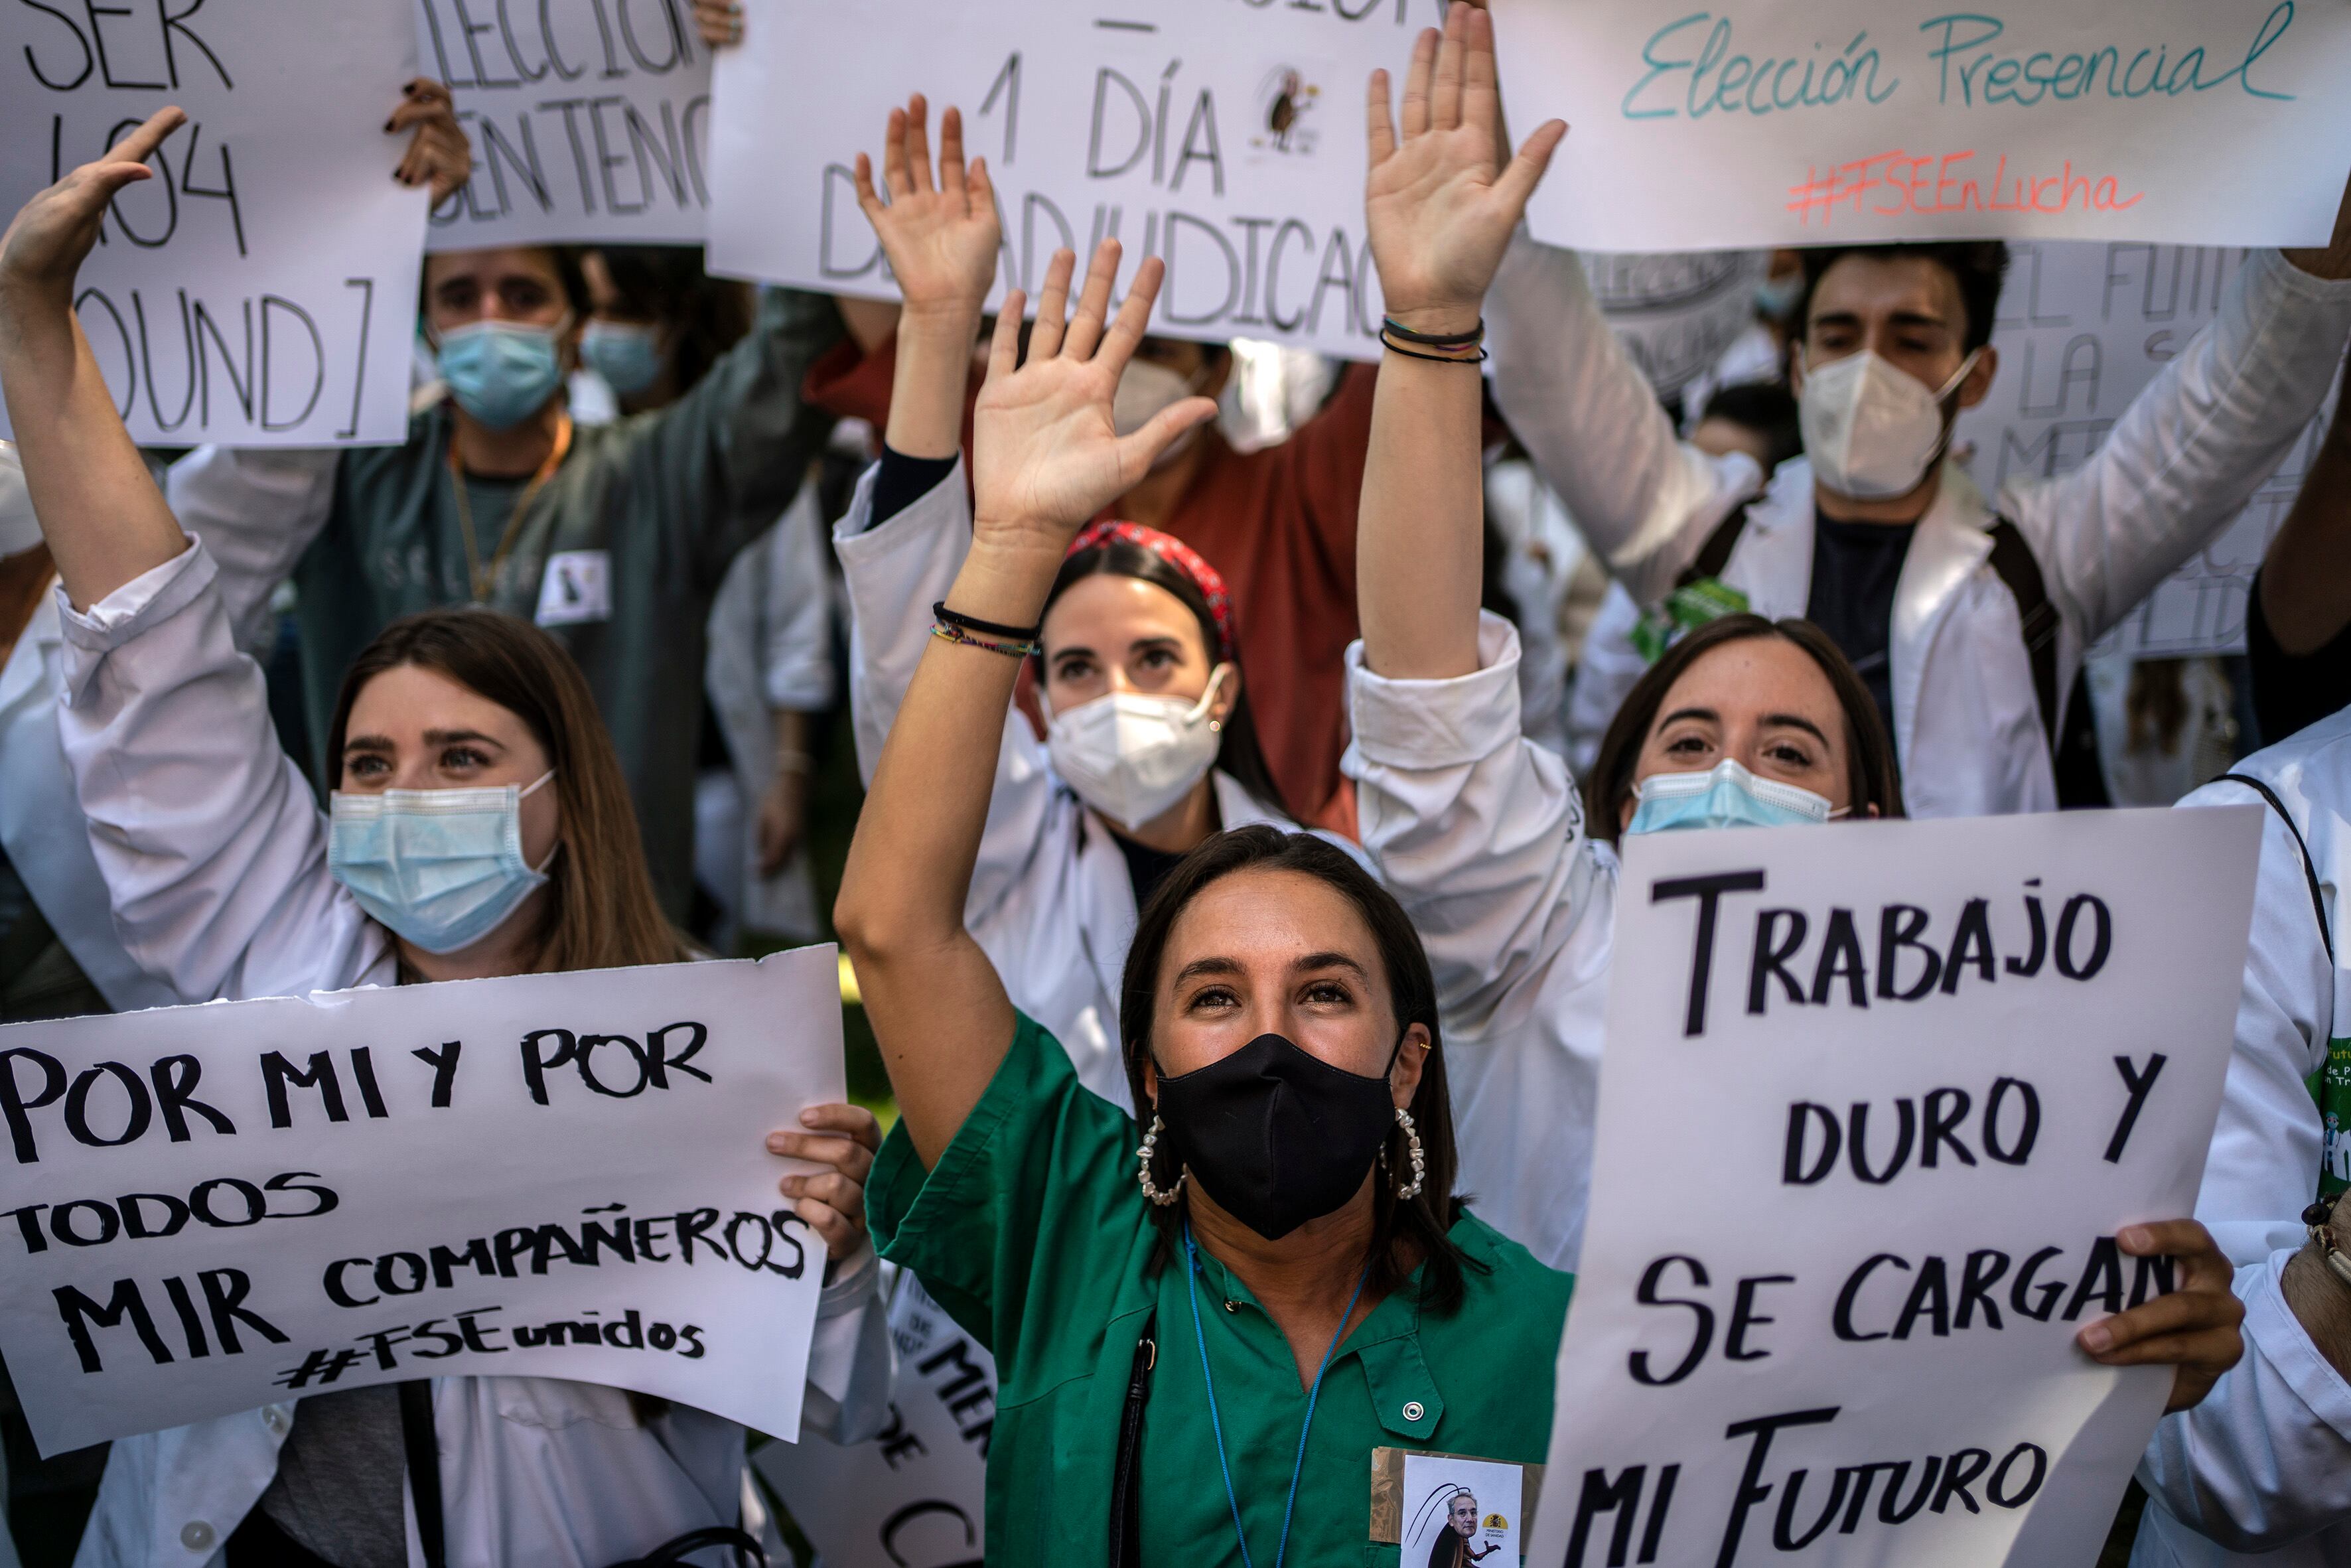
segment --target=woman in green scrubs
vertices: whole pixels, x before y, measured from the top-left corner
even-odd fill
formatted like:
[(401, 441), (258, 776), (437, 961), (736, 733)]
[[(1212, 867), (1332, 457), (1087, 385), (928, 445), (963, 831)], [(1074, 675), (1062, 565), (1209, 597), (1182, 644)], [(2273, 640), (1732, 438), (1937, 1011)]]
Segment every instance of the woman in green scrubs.
[[(1399, 1549), (1370, 1540), (1374, 1449), (1423, 1448), (1518, 1463), (1541, 1461), (1550, 1430), (1552, 1372), (1572, 1281), (1474, 1218), (1453, 1194), (1454, 1145), (1434, 986), (1417, 936), (1395, 900), (1329, 841), (1261, 827), (1219, 836), (1187, 859), (1142, 912), (1124, 973), (1120, 1025), (1136, 1118), (1082, 1090), (1061, 1048), (1013, 1008), (962, 915), (1008, 701), (1070, 538), (1215, 405), (1189, 397), (1121, 437), (1112, 400), (1163, 281), (1162, 264), (1145, 260), (1112, 322), (1118, 246), (1104, 244), (1066, 325), (1074, 256), (1054, 257), (1023, 364), (1019, 292), (1004, 302), (976, 416), (974, 542), (890, 736), (859, 826), (837, 914), (902, 1110), (867, 1188), (876, 1238), (997, 1357), (1000, 1382), (988, 1457), (987, 1560), (998, 1563), (1396, 1563)], [(984, 169), (921, 178), (924, 199), (988, 204)], [(1132, 745), (1169, 743), (1139, 721)]]

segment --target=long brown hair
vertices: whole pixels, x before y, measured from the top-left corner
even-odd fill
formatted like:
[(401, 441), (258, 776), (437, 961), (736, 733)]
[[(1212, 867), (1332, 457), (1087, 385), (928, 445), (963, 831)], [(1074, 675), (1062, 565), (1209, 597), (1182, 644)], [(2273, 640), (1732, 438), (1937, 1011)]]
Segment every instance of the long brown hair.
[(437, 672), (518, 716), (549, 758), (559, 810), (558, 852), (549, 870), (551, 890), (528, 968), (538, 973), (684, 961), (691, 956), (684, 940), (660, 912), (624, 778), (587, 683), (568, 652), (540, 629), (517, 617), (484, 606), (427, 610), (393, 622), (360, 653), (343, 678), (328, 738), (327, 762), (340, 780), (349, 718), (359, 693), (375, 675), (409, 664)]
[(1811, 657), (1834, 691), (1844, 716), (1851, 817), (1903, 816), (1894, 746), (1872, 695), (1842, 651), (1813, 622), (1792, 617), (1775, 622), (1753, 613), (1722, 615), (1677, 641), (1632, 688), (1605, 733), (1585, 787), (1586, 828), (1594, 839), (1612, 843), (1617, 840), (1623, 804), (1633, 797), (1638, 758), (1667, 692), (1687, 669), (1713, 649), (1741, 640), (1770, 638), (1792, 643)]
[[(1212, 836), (1177, 865), (1142, 909), (1123, 974), (1120, 1018), (1123, 1054), (1139, 1124), (1149, 1125), (1155, 1111), (1144, 1086), (1160, 968), (1174, 924), (1188, 903), (1218, 880), (1243, 870), (1283, 870), (1310, 875), (1335, 889), (1353, 904), (1374, 937), (1398, 1033), (1416, 1022), (1426, 1027), (1430, 1045), (1410, 1109), (1422, 1150), (1425, 1182), (1419, 1194), (1407, 1201), (1394, 1196), (1398, 1173), (1409, 1169), (1408, 1144), (1400, 1126), (1391, 1129), (1374, 1183), (1374, 1208), (1368, 1290), (1381, 1295), (1403, 1286), (1416, 1264), (1426, 1268), (1420, 1304), (1438, 1313), (1451, 1313), (1464, 1300), (1463, 1269), (1478, 1267), (1448, 1238), (1458, 1207), (1454, 1193), (1458, 1159), (1435, 982), (1419, 935), (1393, 894), (1345, 852), (1316, 835), (1257, 824)], [(1178, 1234), (1187, 1200), (1151, 1207), (1150, 1217), (1170, 1247)], [(1154, 1186), (1167, 1191), (1179, 1176), (1172, 1151), (1163, 1150), (1155, 1157)]]

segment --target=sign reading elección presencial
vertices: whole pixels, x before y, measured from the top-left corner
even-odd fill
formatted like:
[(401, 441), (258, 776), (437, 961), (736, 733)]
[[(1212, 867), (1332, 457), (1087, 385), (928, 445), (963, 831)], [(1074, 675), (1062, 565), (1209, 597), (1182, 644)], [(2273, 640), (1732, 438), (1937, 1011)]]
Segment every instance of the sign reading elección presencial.
[(790, 1165), (765, 1152), (766, 1134), (843, 1094), (835, 954), (829, 946), (747, 961), (529, 976), (190, 1007), (0, 1029), (0, 1106), (8, 1143), (0, 1258), (0, 1346), (44, 1454), (339, 1388), (434, 1375), (524, 1375), (612, 1385), (695, 1406), (771, 1433), (796, 1434), (826, 1248), (776, 1189)]
[(1556, 1416), (1528, 1562), (1541, 1568), (1643, 1562), (1727, 1565), (1800, 1559), (1816, 1568), (2083, 1563), (2092, 1561), (2170, 1388), (2171, 1368), (2103, 1368), (2074, 1344), (2079, 1328), (2172, 1287), (2174, 1264), (2120, 1252), (2118, 1228), (2190, 1213), (2224, 1079), (2249, 923), (2262, 813), (2109, 812), (1646, 835), (1628, 841), (1622, 875), (1589, 1226), (1556, 1375)]
[[(2016, 244), (1991, 341), (2001, 358), (1988, 400), (1959, 417), (1954, 443), (1987, 496), (2014, 477), (2053, 477), (2080, 467), (2095, 455), (2132, 402), (2218, 313), (2225, 287), (2245, 259), (2240, 249), (2052, 241)], [(2243, 652), (2250, 586), (2271, 537), (2284, 519), (2321, 445), (2333, 406), (2331, 401), (2294, 444), (2231, 527), (2147, 598), (2103, 641), (2102, 648), (2151, 657)]]
[(911, 1273), (893, 1272), (889, 1321), (899, 1360), (887, 1425), (875, 1438), (844, 1447), (813, 1435), (791, 1448), (763, 1448), (752, 1461), (778, 1492), (830, 1568), (905, 1568), (906, 1564), (977, 1565), (983, 1558), (987, 1449), (996, 1412), (997, 1374), (992, 1356), (956, 1325)]
[(435, 251), (537, 244), (700, 244), (709, 204), (706, 159), (711, 63), (686, 0), (414, 0), (420, 52), (428, 68), (448, 86), (475, 154), (472, 181), (434, 213), (427, 244)]
[(107, 149), (156, 110), (177, 104), (191, 117), (150, 160), (154, 175), (117, 195), (79, 277), (77, 312), (132, 437), (142, 444), (317, 446), (403, 440), (427, 195), (393, 182), (408, 138), (385, 135), (382, 125), (417, 67), (411, 0), (241, 0), (211, 5), (124, 0), (117, 5), (15, 5), (0, 13), (0, 214), (12, 214), (42, 188)]
[(2306, 0), (2224, 5), (2207, 0), (2046, 0), (2022, 9), (1959, 7), (1936, 0), (1756, 0), (1698, 11), (1623, 0), (1493, 0), (1504, 96), (1514, 126), (1559, 116), (1573, 127), (1529, 210), (1532, 233), (1552, 244), (1651, 250), (1996, 236), (2264, 245), (2326, 244), (2351, 160), (2351, 8)]
[[(1067, 246), (1083, 260), (1104, 236), (1125, 245), (1121, 288), (1144, 256), (1165, 256), (1169, 272), (1150, 329), (1180, 339), (1267, 339), (1358, 359), (1373, 357), (1383, 305), (1363, 223), (1365, 82), (1376, 66), (1401, 80), (1418, 31), (1443, 20), (1439, 0), (1343, 0), (1311, 6), (1213, 0), (1038, 0), (1017, 5), (974, 5), (960, 0), (784, 0), (751, 8), (745, 43), (718, 58), (712, 146), (711, 265), (722, 271), (831, 292), (880, 298), (895, 295), (875, 237), (856, 204), (851, 169), (862, 150), (879, 166), (887, 112), (921, 90), (937, 114), (951, 104), (963, 111), (967, 154), (987, 158), (1005, 228), (998, 290), (1020, 286), (1033, 299), (1053, 250)], [(864, 62), (871, 69), (811, 68), (810, 62)]]

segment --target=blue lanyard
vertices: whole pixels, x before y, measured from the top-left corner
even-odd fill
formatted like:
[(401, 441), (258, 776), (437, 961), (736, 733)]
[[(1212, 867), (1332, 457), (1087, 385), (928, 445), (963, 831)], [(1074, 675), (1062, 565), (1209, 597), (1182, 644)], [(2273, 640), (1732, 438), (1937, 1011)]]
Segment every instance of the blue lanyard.
[[(1193, 1237), (1187, 1221), (1185, 1230), (1187, 1268), (1187, 1285), (1219, 1462), (1245, 1568), (1253, 1568), (1227, 1457), (1198, 1302), (1196, 1279), (1198, 1268)], [(1322, 1383), (1368, 1278), (1370, 1261), (1368, 1258), (1311, 1385), (1273, 1568), (1280, 1568), (1284, 1559), (1308, 1438)]]

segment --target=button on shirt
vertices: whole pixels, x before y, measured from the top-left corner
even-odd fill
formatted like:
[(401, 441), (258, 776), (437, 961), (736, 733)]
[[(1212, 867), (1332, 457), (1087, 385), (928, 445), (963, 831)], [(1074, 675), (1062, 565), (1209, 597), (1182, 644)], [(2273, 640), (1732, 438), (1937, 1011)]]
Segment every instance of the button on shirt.
[[(1164, 1248), (1135, 1180), (1138, 1132), (1131, 1118), (1081, 1088), (1065, 1053), (1048, 1032), (1024, 1016), (1004, 1064), (935, 1169), (926, 1176), (902, 1125), (892, 1131), (872, 1176), (868, 1209), (885, 1255), (912, 1269), (943, 1306), (997, 1356), (1000, 1382), (987, 1476), (989, 1563), (1095, 1563), (1106, 1558), (1116, 1437), (1137, 1339), (1155, 1309), (1157, 1352), (1141, 1436), (1139, 1518), (1144, 1562), (1201, 1568), (1243, 1563), (1225, 1491), (1181, 1253)], [(1573, 1281), (1464, 1211), (1449, 1233), (1468, 1259), (1466, 1302), (1451, 1315), (1421, 1311), (1415, 1279), (1378, 1303), (1333, 1355), (1314, 1414), (1287, 1553), (1290, 1563), (1397, 1563), (1398, 1549), (1369, 1542), (1370, 1450), (1382, 1445), (1540, 1463), (1549, 1437), (1552, 1367)], [(1254, 1561), (1270, 1564), (1276, 1552), (1307, 1398), (1289, 1342), (1237, 1276), (1200, 1252), (1199, 1311), (1233, 1481)]]

